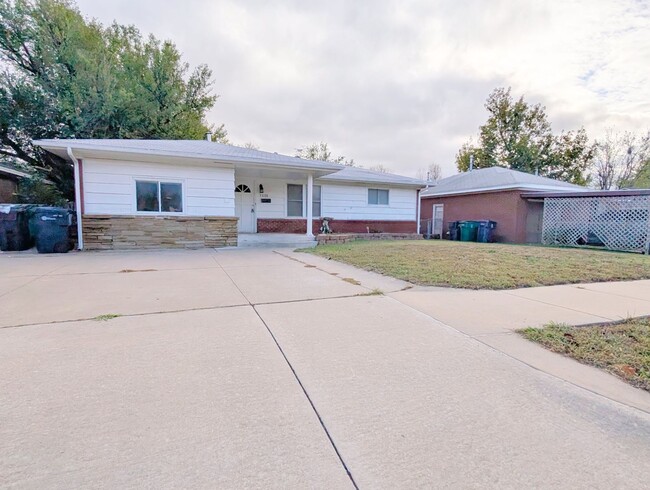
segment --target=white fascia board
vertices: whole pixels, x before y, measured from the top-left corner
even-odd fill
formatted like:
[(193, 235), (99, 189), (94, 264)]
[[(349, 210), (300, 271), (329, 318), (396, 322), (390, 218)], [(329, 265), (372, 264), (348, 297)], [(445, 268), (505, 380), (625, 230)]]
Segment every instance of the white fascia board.
[(269, 162), (261, 159), (246, 157), (222, 157), (209, 154), (180, 152), (165, 150), (157, 150), (130, 148), (118, 148), (108, 149), (103, 146), (95, 146), (91, 144), (73, 144), (64, 140), (57, 142), (34, 140), (34, 144), (67, 160), (67, 148), (71, 147), (75, 153), (81, 156), (86, 155), (91, 158), (102, 158), (101, 155), (109, 153), (116, 155), (134, 155), (138, 156), (145, 155), (179, 158), (193, 159), (231, 164), (246, 163), (261, 165), (268, 167), (272, 167), (311, 170), (330, 170), (333, 172), (340, 170), (340, 166), (332, 164), (304, 162), (294, 164)]
[(401, 188), (424, 189), (427, 185), (414, 183), (413, 184), (375, 181), (352, 180), (319, 178), (318, 180), (320, 184), (341, 185), (364, 186), (391, 187), (389, 188)]
[(535, 191), (539, 190), (546, 191), (569, 192), (577, 192), (588, 191), (589, 189), (552, 186), (549, 186), (533, 184), (531, 185), (510, 185), (489, 187), (436, 193), (435, 192), (431, 193), (422, 194), (420, 198), (435, 197), (442, 197), (452, 195), (463, 195), (496, 191), (505, 190), (510, 190)]

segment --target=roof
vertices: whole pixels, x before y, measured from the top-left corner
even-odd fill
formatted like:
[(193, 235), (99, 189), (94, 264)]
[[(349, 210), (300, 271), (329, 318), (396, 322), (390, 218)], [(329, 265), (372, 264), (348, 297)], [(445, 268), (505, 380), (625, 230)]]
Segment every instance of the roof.
[(63, 158), (70, 160), (66, 149), (71, 148), (74, 153), (80, 152), (122, 154), (142, 154), (158, 156), (205, 159), (217, 162), (241, 165), (264, 165), (315, 171), (318, 179), (334, 182), (347, 182), (370, 183), (406, 186), (421, 188), (427, 186), (424, 181), (394, 174), (385, 173), (323, 161), (307, 159), (202, 140), (146, 140), (124, 139), (49, 139), (45, 140), (34, 140), (34, 144)]
[(431, 187), (421, 193), (422, 197), (462, 194), (467, 194), (505, 190), (556, 191), (568, 191), (579, 192), (587, 189), (581, 186), (518, 171), (501, 167), (491, 167), (462, 173), (440, 180), (435, 187)]
[(7, 175), (14, 177), (22, 178), (29, 177), (29, 174), (25, 172), (20, 171), (14, 168), (5, 166), (6, 165), (0, 165), (0, 174)]
[(422, 180), (395, 174), (375, 171), (353, 166), (345, 166), (339, 171), (319, 178), (320, 181), (333, 182), (368, 183), (409, 186), (423, 188), (428, 184)]
[(584, 190), (577, 192), (534, 192), (522, 193), (520, 197), (527, 198), (553, 198), (576, 197), (616, 197), (641, 196), (650, 195), (650, 189), (626, 189), (624, 190)]
[(34, 144), (63, 158), (68, 159), (67, 148), (77, 151), (106, 152), (130, 154), (142, 154), (203, 159), (221, 162), (238, 164), (242, 163), (270, 165), (281, 167), (286, 167), (335, 171), (340, 169), (340, 165), (329, 162), (311, 160), (252, 149), (218, 143), (205, 140), (147, 140), (125, 139), (49, 139), (47, 140), (34, 140)]

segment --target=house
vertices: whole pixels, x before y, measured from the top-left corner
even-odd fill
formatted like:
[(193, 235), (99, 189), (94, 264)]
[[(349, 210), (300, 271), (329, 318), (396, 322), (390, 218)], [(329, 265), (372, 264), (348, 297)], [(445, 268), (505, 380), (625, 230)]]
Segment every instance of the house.
[(438, 181), (436, 185), (421, 192), (421, 216), (423, 220), (432, 220), (435, 234), (447, 236), (449, 222), (465, 220), (491, 220), (497, 222), (495, 237), (497, 241), (513, 243), (541, 243), (543, 200), (535, 198), (531, 193), (542, 192), (584, 192), (586, 188), (565, 182), (500, 167), (493, 167), (461, 173)]
[(311, 237), (320, 229), (322, 216), (330, 218), (332, 231), (359, 232), (373, 231), (415, 233), (419, 222), (419, 192), (426, 184), (416, 179), (335, 164), (216, 143), (204, 140), (38, 140), (33, 143), (74, 164), (76, 200), (80, 249), (106, 249), (151, 247), (215, 247), (236, 245), (240, 234), (263, 233), (299, 233)]
[(14, 202), (19, 180), (30, 175), (26, 173), (5, 165), (0, 165), (0, 203), (10, 203)]

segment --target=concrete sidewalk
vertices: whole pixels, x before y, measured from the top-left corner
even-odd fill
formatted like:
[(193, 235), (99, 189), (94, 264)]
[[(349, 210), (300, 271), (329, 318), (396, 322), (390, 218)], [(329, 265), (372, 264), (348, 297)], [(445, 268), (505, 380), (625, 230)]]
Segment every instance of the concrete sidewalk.
[[(501, 338), (512, 338), (568, 364), (567, 370), (590, 369), (524, 341), (500, 325), (510, 308), (524, 310), (541, 303), (511, 292), (499, 300), (462, 295), (464, 291), (410, 290), (410, 284), (315, 257), (283, 250), (204, 250), (68, 254), (61, 256), (0, 257), (0, 454), (0, 480), (5, 486), (21, 488), (216, 488), (520, 488), (525, 487), (642, 488), (650, 471), (650, 416), (629, 393), (643, 393), (602, 372), (585, 375), (590, 383), (599, 375), (620, 386), (623, 394), (606, 397), (530, 366), (507, 352), (512, 346), (491, 347)], [(553, 314), (575, 315), (576, 321), (607, 317), (603, 300), (598, 316), (559, 305)], [(645, 292), (621, 291), (627, 308), (641, 309)], [(107, 321), (94, 318), (106, 314), (122, 315)], [(544, 316), (546, 303), (532, 313)], [(444, 323), (434, 317), (449, 314)]]
[(515, 330), (527, 327), (537, 327), (552, 322), (580, 325), (622, 320), (627, 318), (650, 315), (650, 280), (637, 281), (553, 286), (499, 291), (480, 291), (445, 288), (431, 288), (419, 287), (389, 294), (393, 298), (461, 331), (471, 337), (535, 368), (609, 398), (643, 410), (650, 413), (650, 393), (633, 387), (606, 372), (552, 352), (521, 337)]

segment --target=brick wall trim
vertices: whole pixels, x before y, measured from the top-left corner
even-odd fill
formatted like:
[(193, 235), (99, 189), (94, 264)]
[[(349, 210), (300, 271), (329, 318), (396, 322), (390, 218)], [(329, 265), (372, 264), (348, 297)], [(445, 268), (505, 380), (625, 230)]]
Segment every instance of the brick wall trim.
[[(350, 220), (334, 219), (330, 221), (330, 227), (334, 233), (374, 233), (415, 233), (417, 229), (416, 221), (365, 220)], [(291, 233), (302, 234), (306, 233), (306, 219), (296, 218), (277, 219), (257, 218), (257, 233)], [(312, 232), (314, 235), (318, 234), (322, 223), (322, 219), (313, 219)]]

